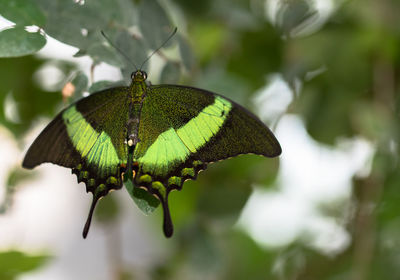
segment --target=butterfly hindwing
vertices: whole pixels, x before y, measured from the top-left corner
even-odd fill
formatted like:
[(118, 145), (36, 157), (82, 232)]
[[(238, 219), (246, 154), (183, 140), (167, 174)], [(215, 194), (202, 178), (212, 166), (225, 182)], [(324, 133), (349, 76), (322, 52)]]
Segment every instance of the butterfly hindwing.
[(93, 201), (88, 221), (85, 227), (84, 236), (86, 236), (90, 223), (90, 219), (98, 199), (108, 193), (110, 189), (119, 189), (122, 185), (120, 165), (125, 164), (127, 159), (127, 152), (125, 143), (126, 135), (126, 123), (128, 118), (129, 106), (127, 88), (115, 88), (103, 91), (82, 99), (66, 108), (47, 126), (30, 147), (23, 161), (23, 167), (32, 168), (44, 162), (49, 162), (71, 168), (73, 173), (77, 175), (78, 182), (84, 182), (88, 191), (93, 192)]

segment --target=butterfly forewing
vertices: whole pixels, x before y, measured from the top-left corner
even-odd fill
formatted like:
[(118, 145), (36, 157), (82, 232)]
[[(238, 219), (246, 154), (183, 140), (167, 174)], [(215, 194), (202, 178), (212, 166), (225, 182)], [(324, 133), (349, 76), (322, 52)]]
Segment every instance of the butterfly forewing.
[(71, 105), (64, 110), (47, 126), (30, 147), (22, 163), (25, 168), (32, 168), (44, 162), (49, 162), (71, 168), (73, 173), (77, 175), (78, 182), (84, 182), (88, 191), (93, 192), (93, 201), (84, 230), (83, 237), (87, 235), (95, 206), (99, 198), (106, 195), (112, 189), (117, 189), (122, 186), (121, 171), (121, 165), (126, 164), (127, 156), (127, 150), (125, 142), (126, 136), (126, 127), (129, 111), (129, 92), (127, 87), (120, 87), (98, 92)]
[[(72, 168), (84, 161), (94, 169), (99, 170), (102, 168), (94, 163), (90, 164), (90, 156), (105, 154), (111, 154), (113, 149), (121, 160), (126, 159), (125, 130), (129, 105), (127, 98), (126, 88), (116, 88), (94, 94), (71, 105), (62, 111), (42, 132), (36, 139), (29, 149), (24, 159), (23, 164), (24, 168), (32, 168), (42, 163), (49, 162), (63, 166)], [(106, 143), (112, 143), (112, 147), (107, 147)]]

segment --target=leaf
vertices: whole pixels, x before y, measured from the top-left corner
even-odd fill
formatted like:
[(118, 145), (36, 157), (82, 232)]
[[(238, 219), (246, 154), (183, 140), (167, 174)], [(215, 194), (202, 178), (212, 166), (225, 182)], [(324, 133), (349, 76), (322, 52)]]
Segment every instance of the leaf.
[[(116, 18), (114, 20), (124, 26), (130, 27), (131, 26), (138, 25), (138, 18), (139, 20), (138, 11), (139, 13), (138, 8), (136, 2), (138, 1), (115, 0), (111, 0), (111, 4), (113, 5), (111, 10), (118, 10), (118, 14)], [(118, 7), (118, 9), (115, 8)]]
[(185, 13), (189, 14), (189, 15), (198, 17), (199, 16), (204, 16), (204, 15), (208, 16), (210, 11), (214, 5), (213, 4), (213, 0), (192, 1), (182, 0), (176, 0), (173, 2), (176, 2), (180, 7), (180, 8), (184, 9)]
[(80, 49), (86, 49), (90, 44), (90, 42), (86, 36), (84, 31), (87, 30), (87, 26), (80, 22), (82, 17), (86, 16), (80, 12), (80, 9), (73, 9), (73, 1), (52, 1), (44, 3), (42, 8), (48, 16), (46, 24), (44, 28), (45, 32), (52, 37), (62, 42), (76, 47)]
[[(40, 117), (54, 117), (58, 111), (60, 102), (62, 98), (60, 92), (47, 91), (43, 90), (39, 84), (31, 78), (39, 69), (45, 65), (46, 60), (40, 59), (33, 56), (25, 56), (27, 57), (7, 58), (0, 59), (0, 105), (0, 123), (6, 127), (19, 139), (21, 139), (21, 134), (26, 132), (32, 124)], [(18, 123), (12, 122), (8, 117), (9, 105), (14, 107), (13, 112), (21, 122)], [(60, 62), (58, 67), (65, 75), (71, 71), (71, 66)], [(6, 95), (13, 103), (7, 105)]]
[(249, 98), (245, 95), (251, 92), (251, 91), (247, 83), (237, 76), (233, 75), (228, 72), (223, 68), (214, 67), (210, 70), (206, 71), (204, 75), (202, 76), (196, 81), (195, 86), (201, 88), (205, 88), (211, 91), (222, 94), (236, 102), (245, 105)]
[(18, 166), (10, 171), (8, 175), (8, 177), (6, 183), (7, 188), (9, 188), (14, 189), (20, 182), (25, 180), (30, 179), (34, 176), (32, 173)]
[(30, 0), (8, 0), (6, 1), (0, 1), (0, 14), (5, 18), (13, 22), (18, 25), (28, 26), (30, 25), (34, 25), (42, 27), (45, 23), (46, 19), (44, 14), (34, 2)]
[(3, 252), (0, 252), (0, 278), (5, 280), (10, 279), (14, 279), (21, 274), (34, 270), (42, 266), (49, 260), (49, 256), (41, 255), (34, 256), (26, 255), (25, 253), (17, 251), (7, 251)]
[(277, 14), (277, 23), (280, 28), (284, 34), (289, 35), (295, 35), (296, 28), (299, 31), (306, 23), (310, 24), (317, 19), (318, 13), (316, 9), (313, 6), (312, 2), (308, 0), (301, 0), (299, 1), (281, 1), (281, 4)]
[(171, 25), (167, 15), (164, 10), (156, 0), (150, 1), (141, 1), (141, 5), (139, 7), (139, 16), (140, 14), (139, 28), (149, 47), (154, 50), (162, 45), (168, 36), (172, 31)]
[(168, 61), (170, 62), (167, 62), (163, 69), (161, 73), (160, 82), (164, 84), (174, 84), (178, 83), (180, 76), (180, 68), (178, 63)]
[[(115, 45), (130, 59), (130, 61), (124, 58), (124, 65), (125, 65), (122, 69), (122, 73), (123, 77), (127, 78), (127, 82), (131, 83), (130, 82), (130, 76), (133, 71), (140, 67), (147, 57), (147, 49), (142, 39), (133, 36), (126, 31), (121, 31), (116, 37)], [(146, 71), (148, 68), (148, 64), (145, 64), (141, 69)], [(136, 65), (132, 65), (133, 62)]]
[(113, 87), (117, 86), (121, 86), (122, 85), (122, 81), (117, 81), (119, 82), (103, 80), (102, 81), (98, 81), (94, 83), (89, 87), (88, 92), (91, 94), (98, 91)]
[[(107, 11), (111, 10), (104, 7), (103, 11), (98, 7), (86, 3), (82, 5), (73, 1), (59, 1), (37, 0), (38, 3), (47, 16), (47, 21), (44, 29), (49, 35), (58, 40), (81, 49), (85, 49), (93, 43), (89, 37), (87, 36), (90, 31), (98, 30), (99, 31), (108, 24), (104, 17)], [(101, 1), (85, 1), (91, 3)]]
[(223, 241), (227, 244), (224, 244), (226, 249), (224, 253), (227, 256), (226, 261), (226, 274), (223, 279), (237, 280), (246, 279), (289, 279), (287, 278), (278, 277), (273, 273), (280, 267), (276, 264), (276, 260), (278, 253), (273, 250), (266, 250), (258, 246), (258, 244), (248, 235), (241, 231), (230, 231), (228, 235), (223, 236)]
[(214, 220), (223, 220), (229, 223), (235, 222), (242, 209), (246, 203), (252, 191), (250, 181), (241, 180), (243, 181), (227, 180), (218, 182), (214, 180), (214, 182), (210, 184), (210, 188), (208, 185), (205, 191), (201, 192), (197, 209), (209, 219)]
[(77, 52), (72, 56), (75, 57), (82, 57), (87, 55), (87, 51), (85, 50), (79, 49), (81, 50), (77, 50), (79, 51)]
[(103, 223), (106, 223), (115, 221), (120, 212), (120, 207), (115, 197), (111, 195), (110, 194), (107, 198), (103, 199), (100, 200), (96, 210), (95, 213), (95, 218), (99, 221)]
[(239, 41), (234, 44), (241, 47), (232, 55), (230, 53), (227, 68), (224, 72), (229, 72), (246, 80), (251, 87), (251, 92), (265, 85), (265, 75), (273, 72), (277, 72), (281, 71), (281, 66), (284, 47), (280, 38), (273, 27), (268, 24), (264, 24), (257, 29), (248, 31), (241, 33)]
[(194, 55), (190, 46), (187, 40), (182, 36), (178, 34), (178, 39), (180, 55), (182, 60), (182, 62), (187, 71), (192, 71), (195, 65), (195, 60)]
[(104, 62), (113, 66), (119, 67), (123, 67), (124, 66), (124, 62), (120, 55), (116, 53), (116, 51), (110, 47), (106, 46), (99, 41), (99, 42), (100, 43), (91, 45), (87, 50), (86, 53), (88, 55), (92, 58), (95, 63), (102, 62)]
[(217, 241), (213, 236), (210, 236), (204, 228), (196, 228), (196, 233), (192, 235), (193, 239), (190, 240), (190, 243), (186, 244), (189, 248), (187, 258), (188, 258), (188, 262), (193, 272), (202, 279), (209, 279), (211, 275), (218, 275), (221, 269), (223, 263), (221, 254), (221, 250), (218, 246)]
[(33, 33), (28, 32), (22, 27), (17, 27), (6, 29), (0, 32), (0, 57), (14, 57), (23, 56), (27, 55), (32, 54), (38, 51), (46, 44), (46, 40), (39, 32)]
[(195, 25), (191, 31), (191, 39), (195, 48), (194, 50), (200, 62), (208, 62), (216, 58), (214, 56), (218, 55), (218, 51), (221, 46), (226, 40), (227, 36), (227, 32), (225, 28), (219, 24), (212, 22), (207, 21), (203, 24), (199, 25)]
[(159, 200), (147, 192), (147, 191), (140, 188), (134, 186), (132, 180), (127, 177), (129, 176), (124, 176), (124, 184), (128, 192), (138, 207), (145, 215), (149, 215), (150, 214), (159, 206), (160, 202)]
[(86, 51), (92, 44), (98, 44), (100, 41), (100, 30), (105, 30), (111, 27), (121, 29), (128, 29), (133, 21), (132, 17), (135, 17), (133, 1), (113, 0), (106, 0), (86, 1), (82, 4), (76, 1), (36, 0), (48, 17), (47, 22), (44, 28), (47, 34), (58, 40)]

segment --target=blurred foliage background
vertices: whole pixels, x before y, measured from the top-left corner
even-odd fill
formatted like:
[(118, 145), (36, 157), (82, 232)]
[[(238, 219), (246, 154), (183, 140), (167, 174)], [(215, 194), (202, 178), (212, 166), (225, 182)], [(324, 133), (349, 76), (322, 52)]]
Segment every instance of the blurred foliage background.
[[(291, 94), (289, 103), (274, 110), (276, 116), (263, 118), (274, 129), (286, 115), (293, 115), (302, 120), (309, 135), (322, 146), (335, 149), (339, 140), (362, 138), (374, 148), (369, 172), (352, 176), (350, 196), (320, 206), (321, 215), (335, 219), (349, 235), (349, 243), (330, 255), (307, 245), (309, 238), (305, 233), (286, 244), (266, 247), (245, 230), (233, 227), (255, 186), (262, 189), (278, 189), (283, 187), (277, 179), (280, 161), (250, 156), (243, 156), (212, 165), (195, 181), (186, 182), (181, 192), (171, 194), (170, 203), (176, 228), (175, 236), (166, 242), (154, 241), (153, 246), (168, 244), (162, 259), (141, 271), (133, 262), (121, 261), (117, 234), (110, 236), (112, 246), (108, 247), (115, 260), (108, 263), (112, 272), (103, 279), (352, 279), (400, 279), (400, 190), (399, 158), (400, 22), (400, 2), (392, 0), (320, 0), (209, 0), (197, 1), (175, 0), (9, 0), (0, 2), (0, 14), (11, 26), (0, 31), (0, 128), (10, 134), (20, 150), (26, 149), (25, 136), (43, 118), (51, 119), (63, 107), (87, 94), (111, 85), (129, 82), (132, 65), (120, 56), (101, 36), (100, 29), (138, 65), (169, 36), (174, 27), (178, 27), (178, 34), (144, 66), (152, 83), (176, 83), (196, 86), (223, 94), (249, 108), (254, 108), (254, 94), (269, 85), (271, 75), (279, 75)], [(13, 279), (37, 268), (45, 269), (57, 260), (57, 251), (44, 247), (42, 253), (2, 246), (0, 254), (0, 279)], [(1, 214), (6, 217), (13, 206), (13, 196), (38, 178), (17, 166), (10, 166), (4, 181), (0, 185), (2, 189)], [(36, 55), (50, 37), (76, 48), (75, 57), (88, 57), (92, 60), (91, 71), (85, 73), (77, 64), (65, 59), (52, 59)], [(124, 206), (117, 196), (111, 195), (102, 200), (96, 213), (97, 223), (114, 226)], [(120, 80), (98, 80), (96, 71), (104, 62), (121, 70)], [(49, 66), (58, 73), (57, 79), (49, 84), (42, 70)], [(262, 108), (259, 115), (268, 116), (268, 110)], [(267, 105), (274, 108), (273, 97)], [(160, 223), (160, 217), (156, 215), (154, 221)]]

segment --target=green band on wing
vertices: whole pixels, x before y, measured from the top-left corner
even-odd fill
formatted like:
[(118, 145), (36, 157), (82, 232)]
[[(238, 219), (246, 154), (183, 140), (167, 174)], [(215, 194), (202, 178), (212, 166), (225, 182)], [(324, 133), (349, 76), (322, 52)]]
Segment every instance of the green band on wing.
[(138, 162), (142, 165), (143, 171), (144, 173), (151, 172), (157, 175), (166, 175), (168, 172), (168, 167), (171, 162), (178, 161), (184, 162), (187, 157), (190, 153), (173, 128), (171, 128), (159, 135), (155, 142), (150, 146), (143, 157), (139, 158)]
[(75, 148), (80, 154), (82, 158), (86, 158), (88, 163), (97, 167), (100, 172), (99, 176), (104, 177), (115, 172), (120, 160), (113, 145), (110, 137), (104, 132), (98, 133), (85, 119), (79, 111), (77, 111), (75, 105), (65, 110), (62, 116), (67, 129), (67, 132)]
[(187, 124), (177, 129), (171, 128), (159, 135), (154, 143), (149, 147), (144, 156), (136, 160), (141, 164), (143, 173), (151, 172), (160, 176), (166, 175), (175, 165), (185, 161), (191, 153), (194, 153), (207, 143), (221, 128), (232, 106), (230, 102), (217, 95), (213, 104), (206, 107), (194, 118), (190, 120)]
[(217, 133), (223, 124), (231, 108), (231, 103), (228, 101), (218, 96), (215, 99), (214, 104), (208, 106), (202, 110), (200, 114), (196, 117), (190, 120), (187, 124), (180, 128), (176, 131), (179, 137), (192, 154), (194, 153), (208, 141), (211, 137)]

